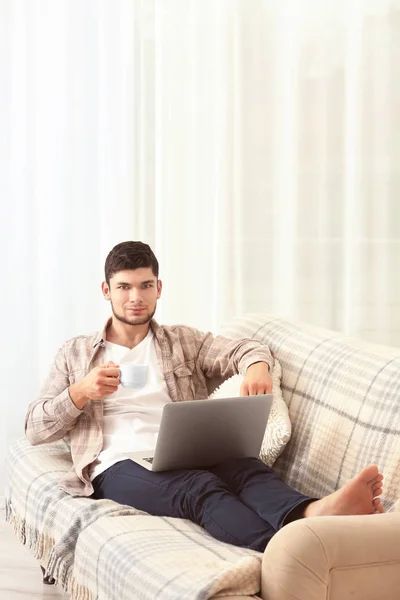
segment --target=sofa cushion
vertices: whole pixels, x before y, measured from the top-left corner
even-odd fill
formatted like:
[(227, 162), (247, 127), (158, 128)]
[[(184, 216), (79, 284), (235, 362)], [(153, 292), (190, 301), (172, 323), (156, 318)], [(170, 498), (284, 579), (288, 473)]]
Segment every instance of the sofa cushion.
[[(291, 425), (287, 406), (283, 398), (280, 385), (282, 372), (279, 361), (275, 360), (271, 375), (273, 383), (273, 401), (264, 437), (262, 443), (260, 454), (260, 459), (271, 467), (284, 449), (290, 438), (291, 432)], [(213, 393), (209, 398), (240, 397), (240, 390), (244, 377), (239, 374), (228, 379), (224, 382)]]

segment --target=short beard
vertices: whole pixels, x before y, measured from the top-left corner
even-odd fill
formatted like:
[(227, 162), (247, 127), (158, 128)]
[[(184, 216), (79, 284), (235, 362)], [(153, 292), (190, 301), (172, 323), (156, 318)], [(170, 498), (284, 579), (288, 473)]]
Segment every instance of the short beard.
[(113, 303), (111, 302), (112, 313), (117, 320), (125, 324), (132, 326), (132, 327), (146, 324), (152, 320), (156, 311), (156, 306), (154, 309), (152, 313), (145, 317), (144, 317), (140, 320), (133, 323), (121, 315), (117, 314), (115, 310), (114, 309)]

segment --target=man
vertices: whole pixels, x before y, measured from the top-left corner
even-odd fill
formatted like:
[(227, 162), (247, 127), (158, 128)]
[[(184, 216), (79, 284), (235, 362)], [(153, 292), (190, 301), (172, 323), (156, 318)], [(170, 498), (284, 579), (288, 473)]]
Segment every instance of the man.
[[(157, 259), (148, 245), (138, 242), (124, 242), (114, 247), (107, 257), (102, 292), (111, 305), (112, 315), (101, 332), (93, 336), (79, 336), (65, 343), (56, 355), (54, 363), (38, 399), (29, 406), (26, 421), (26, 436), (33, 445), (68, 438), (74, 467), (60, 482), (60, 487), (71, 495), (111, 499), (153, 514), (190, 519), (222, 541), (262, 551), (276, 531), (294, 519), (321, 515), (381, 513), (383, 509), (380, 499), (383, 478), (374, 465), (368, 467), (338, 491), (320, 500), (307, 497), (284, 484), (269, 467), (254, 458), (231, 460), (207, 470), (180, 470), (158, 473), (147, 470), (128, 458), (131, 452), (154, 449), (163, 406), (168, 402), (207, 398), (206, 380), (212, 377), (226, 378), (240, 371), (245, 374), (241, 395), (270, 393), (272, 389), (270, 370), (273, 360), (267, 347), (254, 340), (232, 340), (182, 326), (159, 326), (153, 318), (162, 290)], [(147, 365), (146, 382), (138, 390), (121, 387), (119, 365), (127, 363)]]

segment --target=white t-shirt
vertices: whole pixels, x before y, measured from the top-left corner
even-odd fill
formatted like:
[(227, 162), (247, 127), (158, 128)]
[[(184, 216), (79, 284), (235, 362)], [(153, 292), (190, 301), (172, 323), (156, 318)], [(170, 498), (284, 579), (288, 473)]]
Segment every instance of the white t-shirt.
[(130, 453), (140, 451), (154, 450), (158, 434), (163, 406), (171, 400), (157, 357), (153, 332), (151, 330), (140, 344), (131, 349), (109, 342), (105, 343), (105, 362), (112, 361), (118, 365), (129, 363), (141, 365), (148, 365), (147, 380), (144, 386), (138, 389), (125, 388), (120, 385), (114, 393), (104, 399), (103, 448), (96, 461), (91, 465), (90, 476), (91, 480), (115, 463), (128, 458)]

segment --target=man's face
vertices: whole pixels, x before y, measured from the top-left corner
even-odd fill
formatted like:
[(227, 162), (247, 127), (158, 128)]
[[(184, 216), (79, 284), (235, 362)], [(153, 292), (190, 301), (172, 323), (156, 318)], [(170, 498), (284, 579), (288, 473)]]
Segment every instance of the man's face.
[(157, 300), (161, 297), (162, 282), (156, 278), (151, 268), (137, 268), (139, 269), (119, 271), (110, 280), (110, 285), (103, 281), (102, 288), (103, 294), (106, 299), (110, 300), (114, 317), (120, 321), (129, 325), (141, 325), (145, 324), (151, 320), (156, 310)]

